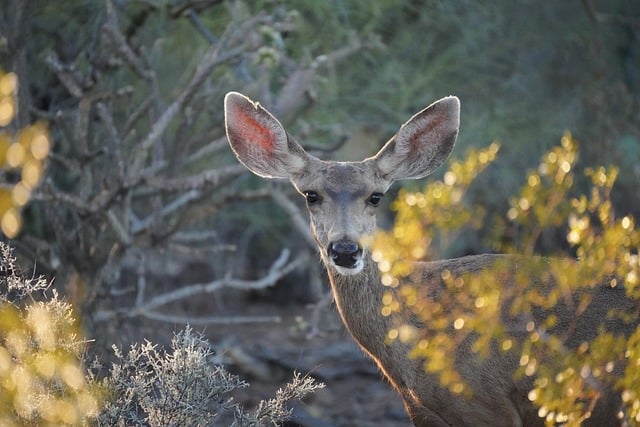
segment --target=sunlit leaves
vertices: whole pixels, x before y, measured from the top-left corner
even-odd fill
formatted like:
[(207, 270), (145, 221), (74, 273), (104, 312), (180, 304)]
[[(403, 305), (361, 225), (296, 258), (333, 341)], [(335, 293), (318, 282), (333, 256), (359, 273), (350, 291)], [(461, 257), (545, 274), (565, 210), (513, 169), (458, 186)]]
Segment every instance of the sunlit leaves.
[[(464, 196), (473, 181), (496, 157), (499, 147), (497, 142), (482, 150), (471, 150), (463, 161), (451, 161), (449, 170), (444, 174), (443, 179), (428, 183), (422, 191), (412, 192), (401, 190), (392, 207), (397, 214), (394, 226), (390, 231), (376, 233), (372, 243), (372, 256), (380, 269), (382, 283), (392, 289), (398, 286), (401, 278), (410, 275), (412, 262), (432, 258), (434, 251), (435, 240), (449, 240), (455, 234), (482, 224), (485, 213), (482, 208), (467, 205), (464, 201)], [(425, 359), (425, 370), (438, 374), (442, 385), (448, 387), (457, 394), (466, 392), (462, 379), (454, 368), (455, 359), (450, 356), (450, 349), (460, 345), (480, 322), (495, 324), (496, 314), (492, 309), (492, 302), (499, 297), (499, 293), (477, 289), (472, 292), (460, 292), (465, 284), (464, 279), (455, 277), (445, 270), (441, 278), (453, 292), (443, 292), (438, 301), (427, 300), (421, 295), (419, 286), (404, 285), (395, 292), (387, 292), (383, 297), (382, 314), (388, 316), (404, 307), (414, 313), (424, 322), (431, 325), (425, 335), (419, 335), (415, 329), (402, 325), (390, 331), (387, 338), (416, 343), (410, 357)], [(483, 312), (482, 316), (473, 315), (476, 311)]]
[[(2, 243), (0, 261), (6, 274), (0, 281), (0, 426), (35, 425), (51, 426), (64, 425), (82, 425), (98, 414), (99, 407), (98, 390), (85, 376), (81, 361), (83, 346), (78, 334), (78, 326), (73, 316), (70, 305), (60, 300), (54, 291), (52, 298), (44, 302), (32, 302), (35, 291), (46, 289), (47, 285), (43, 279), (25, 279), (15, 273), (16, 268), (9, 249)], [(28, 301), (24, 306), (16, 304), (15, 300), (22, 298)], [(10, 294), (14, 297), (11, 302), (6, 298)]]
[(554, 147), (544, 156), (537, 170), (529, 172), (525, 183), (522, 187), (519, 195), (510, 199), (511, 206), (507, 213), (507, 217), (510, 221), (515, 222), (525, 229), (526, 233), (521, 234), (517, 249), (520, 253), (533, 254), (535, 250), (535, 244), (541, 233), (548, 227), (556, 227), (562, 224), (566, 219), (570, 204), (567, 194), (572, 187), (574, 182), (573, 168), (577, 160), (577, 145), (568, 132), (562, 137), (560, 146)]
[[(0, 179), (0, 228), (5, 236), (12, 238), (16, 236), (22, 227), (21, 209), (25, 206), (31, 197), (31, 193), (41, 180), (44, 172), (44, 163), (49, 153), (50, 147), (50, 141), (47, 128), (43, 123), (37, 123), (19, 130), (14, 136), (0, 129), (0, 168), (4, 173), (3, 179)], [(10, 123), (15, 114), (15, 96), (17, 88), (17, 79), (15, 73), (4, 73), (0, 70), (0, 127), (5, 127)], [(18, 177), (7, 180), (7, 174)]]
[(0, 127), (4, 127), (10, 123), (15, 113), (16, 105), (15, 107), (14, 95), (17, 90), (17, 77), (15, 73), (2, 73), (0, 70)]
[(393, 277), (400, 277), (407, 274), (413, 261), (428, 259), (432, 257), (434, 240), (442, 239), (446, 240), (451, 239), (453, 234), (459, 233), (468, 228), (481, 226), (484, 216), (484, 210), (477, 206), (468, 206), (464, 202), (464, 196), (475, 177), (485, 169), (496, 157), (499, 147), (497, 142), (482, 150), (471, 150), (466, 159), (459, 161), (452, 161), (449, 170), (444, 174), (443, 179), (429, 182), (422, 191), (414, 192), (400, 190), (398, 197), (393, 203), (392, 208), (396, 213), (396, 219), (392, 231), (377, 233), (372, 242), (374, 259), (378, 264), (382, 274), (382, 280), (385, 285), (394, 286), (398, 283)]
[[(482, 209), (468, 205), (464, 197), (467, 188), (495, 155), (498, 147), (492, 146), (485, 152), (471, 152), (467, 159), (453, 164), (442, 180), (430, 184), (421, 192), (401, 191), (393, 206), (398, 213), (394, 229), (377, 235), (371, 248), (374, 258), (379, 264), (384, 284), (390, 287), (383, 299), (382, 313), (389, 316), (406, 309), (427, 327), (402, 334), (400, 324), (387, 337), (412, 344), (411, 357), (422, 359), (426, 370), (437, 375), (441, 383), (456, 393), (471, 394), (457, 369), (455, 357), (460, 348), (470, 348), (480, 361), (498, 352), (509, 353), (517, 362), (516, 378), (531, 378), (534, 383), (527, 397), (538, 407), (538, 414), (547, 424), (576, 426), (592, 415), (592, 411), (605, 390), (614, 389), (620, 393), (622, 404), (619, 414), (620, 419), (640, 421), (640, 329), (634, 330), (640, 310), (640, 263), (639, 258), (640, 234), (631, 215), (616, 216), (610, 196), (619, 170), (614, 167), (587, 168), (579, 177), (576, 171), (578, 153), (576, 141), (567, 132), (558, 145), (542, 156), (539, 166), (526, 175), (519, 194), (510, 198), (508, 212), (487, 217)], [(445, 269), (427, 285), (412, 277), (411, 262), (433, 258), (435, 245), (444, 246), (464, 230), (473, 230), (487, 223), (496, 224), (496, 241), (487, 243), (505, 252), (528, 255), (508, 262), (494, 261), (491, 268), (460, 276)], [(564, 236), (553, 250), (551, 258), (534, 257), (542, 236)], [(611, 308), (598, 286), (616, 289), (618, 294), (630, 297)], [(595, 313), (594, 325), (577, 342), (573, 331), (582, 328), (586, 311)], [(573, 185), (584, 177), (588, 179), (590, 189), (579, 195)], [(595, 322), (616, 326), (598, 328)]]

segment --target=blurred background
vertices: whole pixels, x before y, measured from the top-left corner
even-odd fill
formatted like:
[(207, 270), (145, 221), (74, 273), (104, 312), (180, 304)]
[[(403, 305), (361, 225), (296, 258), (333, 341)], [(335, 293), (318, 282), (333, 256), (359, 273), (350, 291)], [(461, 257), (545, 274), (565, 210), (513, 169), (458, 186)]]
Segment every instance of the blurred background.
[[(579, 145), (578, 168), (614, 164), (621, 169), (613, 194), (616, 212), (640, 217), (640, 3), (633, 0), (499, 1), (334, 0), (320, 1), (126, 0), (14, 0), (0, 5), (0, 68), (15, 78), (14, 110), (0, 137), (4, 152), (24, 129), (47, 129), (48, 146), (36, 166), (27, 160), (3, 161), (1, 211), (19, 213), (18, 227), (2, 230), (27, 269), (49, 277), (78, 313), (94, 354), (110, 354), (111, 344), (125, 345), (145, 339), (167, 344), (173, 331), (190, 324), (210, 337), (228, 364), (256, 385), (255, 394), (274, 389), (294, 369), (316, 375), (328, 384), (302, 411), (317, 425), (380, 425), (408, 425), (401, 404), (345, 333), (327, 295), (326, 279), (308, 229), (302, 200), (287, 183), (262, 181), (237, 164), (224, 138), (223, 98), (226, 91), (237, 90), (260, 102), (283, 122), (292, 136), (319, 157), (354, 161), (374, 154), (408, 117), (440, 97), (455, 94), (462, 102), (461, 128), (454, 157), (497, 140), (502, 145), (498, 158), (470, 189), (469, 200), (490, 212), (507, 213), (510, 196), (516, 193), (544, 153), (569, 130)], [(480, 229), (478, 235), (461, 235), (448, 256), (487, 251)], [(9, 191), (27, 180), (20, 171), (35, 167), (39, 184), (30, 186), (26, 198), (16, 201)], [(380, 224), (387, 227), (394, 219), (386, 208)]]

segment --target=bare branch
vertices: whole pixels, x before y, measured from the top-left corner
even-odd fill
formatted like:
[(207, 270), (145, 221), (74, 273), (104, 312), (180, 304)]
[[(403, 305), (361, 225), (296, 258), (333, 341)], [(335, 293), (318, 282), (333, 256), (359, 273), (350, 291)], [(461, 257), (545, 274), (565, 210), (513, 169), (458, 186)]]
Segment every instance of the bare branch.
[(199, 189), (209, 186), (216, 187), (222, 181), (228, 179), (233, 178), (246, 172), (246, 168), (239, 164), (233, 164), (211, 170), (207, 170), (195, 175), (177, 178), (172, 178), (150, 177), (145, 180), (151, 186), (167, 191), (181, 191)]
[(197, 294), (214, 292), (225, 287), (244, 290), (251, 290), (262, 289), (272, 286), (281, 278), (299, 266), (306, 262), (307, 257), (303, 255), (298, 257), (285, 266), (289, 256), (289, 251), (285, 248), (271, 267), (268, 273), (263, 277), (252, 281), (236, 279), (230, 277), (226, 277), (206, 283), (190, 285), (155, 297), (142, 305), (135, 308), (130, 312), (130, 316), (142, 315), (159, 307)]
[(346, 46), (331, 52), (325, 55), (321, 55), (315, 58), (311, 64), (307, 66), (301, 66), (289, 75), (282, 88), (273, 106), (269, 106), (278, 117), (286, 117), (302, 109), (314, 99), (315, 95), (312, 91), (312, 83), (319, 67), (326, 66), (332, 67), (338, 62), (366, 48), (372, 47), (375, 44), (371, 42), (363, 42), (358, 39), (354, 39)]
[(138, 148), (138, 155), (134, 160), (131, 169), (133, 171), (140, 170), (146, 158), (146, 153), (160, 138), (166, 129), (170, 122), (190, 99), (215, 67), (241, 54), (244, 51), (242, 47), (230, 50), (220, 55), (222, 43), (211, 47), (206, 53), (196, 68), (192, 77), (187, 85), (173, 102), (169, 105), (155, 122), (144, 140), (140, 144)]
[(49, 69), (55, 73), (58, 78), (63, 84), (70, 94), (76, 98), (81, 98), (84, 92), (79, 82), (79, 78), (73, 73), (73, 69), (63, 64), (60, 60), (57, 54), (53, 51), (47, 51), (43, 58), (45, 63), (49, 68)]
[(217, 43), (218, 41), (217, 37), (211, 33), (207, 27), (203, 24), (196, 12), (192, 9), (188, 9), (186, 13), (187, 16), (194, 26), (203, 36), (209, 43)]
[(220, 316), (196, 317), (172, 315), (154, 312), (144, 312), (142, 316), (153, 320), (176, 324), (205, 325), (227, 325), (253, 323), (281, 323), (282, 319), (280, 316)]
[(210, 155), (219, 151), (228, 150), (229, 146), (225, 135), (218, 138), (203, 145), (203, 147), (194, 152), (189, 155), (187, 159), (187, 163), (200, 162), (204, 156)]
[(145, 65), (143, 61), (134, 51), (129, 45), (125, 37), (120, 31), (118, 26), (115, 12), (109, 2), (107, 2), (108, 6), (107, 21), (103, 26), (103, 32), (113, 44), (115, 47), (118, 55), (126, 62), (133, 71), (145, 80), (150, 81), (154, 79), (154, 73)]
[(314, 249), (316, 248), (316, 243), (311, 233), (308, 222), (304, 219), (303, 215), (299, 208), (290, 200), (286, 197), (282, 191), (272, 191), (270, 195), (277, 204), (289, 215), (294, 226), (302, 235), (307, 243)]
[(83, 214), (92, 213), (93, 211), (89, 203), (75, 195), (64, 193), (55, 189), (51, 181), (48, 178), (32, 195), (32, 200), (36, 200), (44, 202), (63, 202), (73, 207), (78, 213)]
[(158, 217), (165, 217), (171, 215), (190, 202), (200, 197), (202, 193), (198, 190), (191, 190), (182, 194), (167, 205), (162, 208), (160, 212), (152, 211), (152, 213), (142, 220), (137, 220), (131, 228), (131, 233), (134, 235), (138, 234), (153, 226)]
[(109, 223), (111, 227), (118, 239), (121, 244), (125, 246), (129, 246), (132, 242), (132, 235), (120, 221), (113, 210), (109, 210), (107, 213), (107, 218)]
[(582, 0), (583, 5), (589, 17), (593, 22), (606, 23), (611, 23), (627, 25), (632, 26), (640, 26), (640, 18), (632, 16), (623, 15), (617, 14), (611, 14), (600, 12), (597, 10), (593, 0)]

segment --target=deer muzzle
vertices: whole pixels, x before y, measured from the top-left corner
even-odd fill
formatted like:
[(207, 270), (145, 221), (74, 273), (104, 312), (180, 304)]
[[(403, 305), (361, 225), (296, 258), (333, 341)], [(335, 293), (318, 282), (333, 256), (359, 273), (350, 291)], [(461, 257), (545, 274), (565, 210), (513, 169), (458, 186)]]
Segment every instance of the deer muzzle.
[(362, 259), (363, 251), (358, 243), (346, 239), (343, 239), (330, 243), (327, 252), (330, 258), (336, 266), (345, 269), (359, 269), (362, 264)]

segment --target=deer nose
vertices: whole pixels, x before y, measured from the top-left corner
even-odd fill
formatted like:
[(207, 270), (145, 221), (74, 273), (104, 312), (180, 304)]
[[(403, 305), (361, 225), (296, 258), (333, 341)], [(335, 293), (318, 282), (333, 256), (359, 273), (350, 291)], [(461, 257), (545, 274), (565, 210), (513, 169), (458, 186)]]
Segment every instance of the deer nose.
[(345, 268), (355, 268), (362, 257), (362, 248), (355, 242), (346, 239), (342, 239), (337, 241), (330, 243), (328, 250), (328, 255), (336, 265)]

